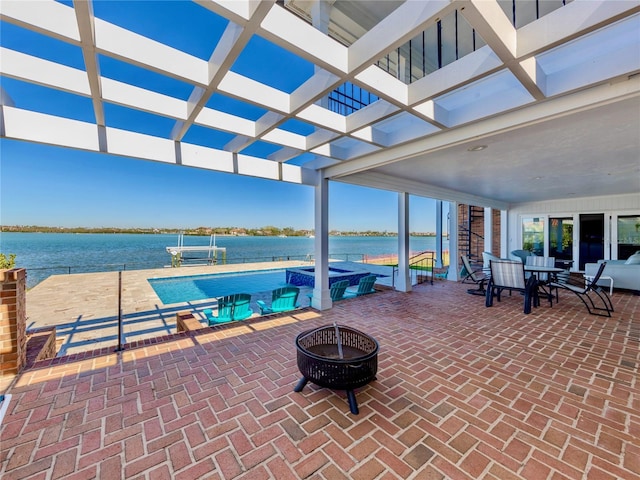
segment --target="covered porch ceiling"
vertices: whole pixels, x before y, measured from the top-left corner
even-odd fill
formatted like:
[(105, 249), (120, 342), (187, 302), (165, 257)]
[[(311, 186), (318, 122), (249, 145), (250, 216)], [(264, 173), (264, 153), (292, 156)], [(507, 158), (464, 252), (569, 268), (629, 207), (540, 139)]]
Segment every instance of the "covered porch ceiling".
[[(496, 0), (468, 0), (323, 2), (329, 13), (328, 35), (310, 24), (315, 1), (221, 1), (171, 2), (171, 15), (151, 2), (36, 2), (2, 0), (0, 12), (2, 23), (0, 133), (2, 137), (311, 185), (321, 176), (339, 181), (496, 208), (527, 202), (568, 198), (640, 193), (640, 2), (633, 0), (574, 0), (516, 29)], [(380, 59), (406, 48), (406, 43), (442, 19), (452, 15), (471, 26), (483, 46), (409, 83), (380, 68)], [(342, 85), (353, 85), (375, 98), (368, 106), (346, 116), (329, 110), (322, 99)]]

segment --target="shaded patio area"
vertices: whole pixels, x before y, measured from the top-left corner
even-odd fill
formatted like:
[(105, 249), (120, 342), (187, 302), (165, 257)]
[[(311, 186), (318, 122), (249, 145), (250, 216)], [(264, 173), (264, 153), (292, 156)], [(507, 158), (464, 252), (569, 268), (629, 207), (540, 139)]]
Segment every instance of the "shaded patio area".
[[(559, 304), (543, 304), (529, 315), (522, 314), (522, 299), (517, 293), (485, 309), (483, 298), (466, 294), (467, 285), (444, 282), (417, 285), (411, 293), (388, 291), (336, 303), (334, 308), (322, 312), (306, 309), (287, 315), (255, 319), (235, 325), (170, 336), (166, 341), (118, 353), (88, 354), (82, 358), (55, 358), (24, 372), (11, 389), (8, 410), (0, 429), (1, 476), (6, 479), (36, 478), (263, 479), (552, 479), (640, 479), (640, 296), (622, 292), (613, 293), (614, 318), (592, 317), (576, 297), (562, 292)], [(361, 414), (350, 415), (345, 394), (309, 385), (300, 393), (292, 392), (299, 375), (293, 341), (300, 331), (334, 322), (348, 325), (374, 336), (380, 344), (378, 379), (356, 392)]]

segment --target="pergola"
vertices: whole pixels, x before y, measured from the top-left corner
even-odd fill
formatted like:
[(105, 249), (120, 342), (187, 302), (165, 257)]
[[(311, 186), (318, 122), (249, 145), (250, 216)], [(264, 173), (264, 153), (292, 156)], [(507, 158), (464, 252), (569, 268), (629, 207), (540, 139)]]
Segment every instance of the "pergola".
[[(378, 1), (336, 2), (212, 0), (173, 2), (176, 26), (193, 21), (193, 43), (185, 32), (181, 44), (172, 43), (172, 33), (147, 23), (144, 9), (154, 9), (153, 2), (72, 2), (3, 0), (0, 5), (2, 23), (0, 137), (314, 186), (315, 190), (316, 282), (313, 305), (324, 310), (332, 305), (328, 295), (328, 182), (333, 180), (398, 192), (399, 257), (401, 276), (397, 289), (408, 290), (408, 203), (409, 194), (500, 210), (506, 217), (513, 206), (572, 198), (586, 206), (611, 196), (623, 196), (627, 205), (640, 209), (640, 2), (634, 0), (587, 0), (536, 2), (481, 0)], [(347, 114), (328, 109), (328, 97), (345, 85), (369, 99)], [(171, 124), (169, 135), (145, 130), (144, 123), (124, 124), (109, 114), (117, 108), (137, 118), (158, 118)], [(79, 106), (72, 114), (32, 100), (30, 88), (44, 89)], [(426, 66), (432, 52), (426, 46), (435, 30), (437, 46), (436, 65)], [(539, 7), (534, 17), (522, 23), (524, 3)], [(452, 240), (452, 266), (457, 267), (456, 244)], [(515, 245), (503, 227), (503, 245)], [(263, 66), (250, 64), (258, 56)], [(474, 38), (471, 48), (462, 39)]]

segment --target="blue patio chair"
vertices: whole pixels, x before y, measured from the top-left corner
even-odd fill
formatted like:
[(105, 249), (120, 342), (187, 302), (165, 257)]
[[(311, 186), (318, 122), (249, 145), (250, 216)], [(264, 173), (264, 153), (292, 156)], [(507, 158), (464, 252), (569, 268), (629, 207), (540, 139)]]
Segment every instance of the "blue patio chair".
[(514, 250), (510, 252), (510, 255), (511, 259), (520, 261), (524, 264), (526, 264), (526, 258), (529, 256), (535, 256), (535, 253), (532, 252), (527, 250), (523, 250), (519, 249), (521, 250)]
[(260, 309), (262, 315), (273, 313), (284, 312), (299, 308), (297, 301), (300, 290), (298, 287), (282, 287), (272, 291), (272, 296), (271, 307), (267, 306), (264, 301), (258, 300), (257, 303)]
[(342, 280), (333, 283), (330, 288), (330, 296), (332, 301), (338, 301), (344, 299), (344, 295), (346, 290), (349, 285), (349, 280)]
[(349, 288), (345, 289), (344, 298), (351, 298), (368, 294), (375, 293), (374, 285), (377, 279), (377, 275), (369, 275), (362, 278), (359, 281), (357, 289), (355, 290)]
[(250, 308), (251, 294), (239, 293), (217, 298), (218, 306), (218, 310), (217, 315), (213, 315), (213, 311), (210, 309), (203, 310), (209, 326), (222, 323), (249, 318), (253, 314), (253, 310)]
[(449, 266), (446, 266), (445, 270), (440, 272), (434, 273), (434, 277), (438, 279), (444, 279), (446, 280), (448, 278)]
[[(341, 300), (347, 297), (344, 296), (347, 287), (349, 286), (349, 280), (342, 280), (333, 283), (330, 287), (330, 297), (333, 302)], [(313, 293), (307, 295), (311, 303), (313, 297)]]

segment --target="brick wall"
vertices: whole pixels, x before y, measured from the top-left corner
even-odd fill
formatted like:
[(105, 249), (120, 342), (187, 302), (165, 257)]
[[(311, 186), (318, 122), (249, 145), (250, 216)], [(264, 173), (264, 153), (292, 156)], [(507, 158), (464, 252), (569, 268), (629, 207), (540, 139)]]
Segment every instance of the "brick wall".
[(55, 325), (50, 327), (46, 327), (36, 330), (31, 330), (27, 332), (26, 361), (25, 368), (30, 368), (36, 362), (48, 359), (55, 358), (57, 354), (56, 331)]
[[(471, 252), (477, 251), (482, 253), (485, 249), (481, 239), (484, 238), (484, 218), (480, 217), (476, 217), (469, 225), (468, 218), (468, 210), (469, 206), (465, 204), (458, 204), (458, 225), (470, 226), (472, 234), (472, 239)], [(493, 209), (492, 212), (492, 230), (493, 238), (492, 242), (491, 253), (500, 257), (500, 243), (501, 239), (500, 235), (501, 227), (501, 211)], [(458, 236), (458, 243), (460, 246), (465, 245), (465, 240), (463, 237), (469, 235), (460, 228)]]
[(501, 211), (493, 209), (492, 212), (492, 233), (493, 237), (492, 246), (492, 253), (497, 256), (502, 256), (500, 255), (501, 251), (500, 249), (501, 239), (500, 235), (501, 229)]
[(15, 376), (26, 363), (26, 270), (21, 267), (8, 270), (0, 270), (0, 381)]
[(185, 331), (187, 332), (205, 328), (198, 319), (195, 318), (191, 312), (187, 311), (181, 311), (176, 314), (176, 318), (177, 332), (181, 332)]

